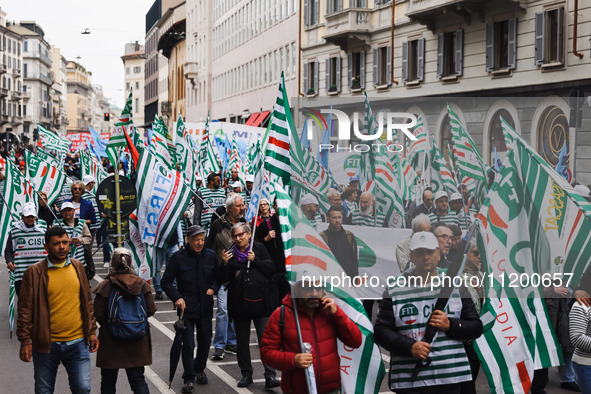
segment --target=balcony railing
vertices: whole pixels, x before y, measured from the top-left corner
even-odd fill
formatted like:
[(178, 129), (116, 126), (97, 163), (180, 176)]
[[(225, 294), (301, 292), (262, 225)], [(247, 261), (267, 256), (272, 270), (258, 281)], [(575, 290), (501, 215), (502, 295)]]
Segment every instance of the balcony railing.
[(21, 69), (17, 68), (13, 68), (13, 76), (17, 77), (22, 75), (22, 73)]
[(185, 78), (190, 80), (194, 79), (198, 77), (198, 63), (196, 62), (188, 62), (184, 64), (184, 72)]
[(29, 100), (31, 96), (30, 92), (26, 91), (25, 91), (21, 93), (22, 97), (22, 99), (27, 100)]
[(12, 100), (18, 100), (22, 99), (22, 92), (18, 91), (12, 91), (11, 94)]
[(0, 87), (0, 97), (4, 97), (8, 96), (8, 89), (6, 88)]
[(7, 70), (7, 68), (5, 64), (0, 64), (0, 74), (5, 73)]
[(52, 85), (52, 81), (50, 77), (48, 75), (44, 74), (40, 74), (39, 77), (40, 80), (45, 83), (49, 85)]
[(52, 64), (51, 60), (47, 55), (43, 53), (39, 53), (39, 57), (46, 65), (50, 67)]
[(348, 50), (348, 47), (366, 43), (370, 36), (371, 22), (372, 11), (365, 8), (349, 8), (325, 16), (326, 22), (325, 33), (323, 37), (327, 42), (340, 46), (344, 51)]
[(23, 118), (24, 123), (32, 123), (33, 121), (33, 119), (31, 115), (24, 115)]
[(8, 123), (9, 119), (8, 115), (2, 114), (0, 114), (0, 122), (1, 124), (6, 123)]

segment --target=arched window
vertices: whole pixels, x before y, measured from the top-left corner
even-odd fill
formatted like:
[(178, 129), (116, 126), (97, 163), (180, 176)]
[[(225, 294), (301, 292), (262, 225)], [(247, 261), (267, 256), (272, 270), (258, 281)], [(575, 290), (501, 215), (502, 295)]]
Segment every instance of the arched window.
[(490, 165), (492, 166), (494, 162), (494, 152), (495, 148), (500, 159), (503, 160), (506, 155), (507, 149), (501, 123), (501, 116), (515, 131), (515, 122), (511, 114), (505, 109), (500, 109), (494, 113), (489, 128), (489, 149)]
[(543, 112), (538, 124), (537, 131), (538, 138), (537, 149), (539, 153), (550, 165), (555, 166), (557, 163), (564, 145), (566, 144), (567, 161), (566, 164), (570, 168), (569, 151), (569, 129), (568, 120), (562, 109), (554, 105), (546, 108)]

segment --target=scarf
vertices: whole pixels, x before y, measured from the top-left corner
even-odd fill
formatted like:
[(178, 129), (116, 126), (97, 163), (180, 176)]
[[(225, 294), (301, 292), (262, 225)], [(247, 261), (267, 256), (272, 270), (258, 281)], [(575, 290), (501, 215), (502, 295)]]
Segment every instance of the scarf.
[(244, 252), (241, 252), (238, 248), (236, 244), (234, 244), (232, 249), (233, 253), (236, 258), (238, 262), (245, 264), (247, 263), (247, 259), (248, 253), (250, 250), (250, 244)]

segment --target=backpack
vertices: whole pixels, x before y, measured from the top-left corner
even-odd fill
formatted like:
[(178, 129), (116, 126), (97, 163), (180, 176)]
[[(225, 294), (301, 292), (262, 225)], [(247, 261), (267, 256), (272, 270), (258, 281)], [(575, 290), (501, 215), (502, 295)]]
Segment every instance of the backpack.
[(145, 299), (142, 292), (136, 296), (125, 298), (121, 292), (119, 286), (113, 285), (109, 298), (108, 309), (108, 327), (110, 332), (116, 339), (125, 340), (135, 340), (140, 339), (147, 335), (148, 329), (148, 322), (147, 309)]

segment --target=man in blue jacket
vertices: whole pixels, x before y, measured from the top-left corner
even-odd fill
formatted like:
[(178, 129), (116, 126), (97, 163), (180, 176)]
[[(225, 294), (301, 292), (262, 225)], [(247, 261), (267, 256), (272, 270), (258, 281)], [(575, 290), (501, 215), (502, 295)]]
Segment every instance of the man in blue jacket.
[[(183, 334), (182, 358), (184, 371), (182, 393), (193, 393), (195, 380), (200, 384), (207, 384), (207, 378), (204, 372), (206, 364), (212, 337), (213, 296), (219, 289), (217, 278), (217, 259), (214, 250), (204, 248), (206, 231), (199, 224), (188, 227), (185, 247), (171, 257), (161, 281), (162, 288), (168, 297), (172, 300), (179, 311), (184, 311), (184, 321), (187, 327)], [(197, 355), (193, 361), (195, 326), (197, 330)], [(176, 288), (173, 284), (176, 279)]]

